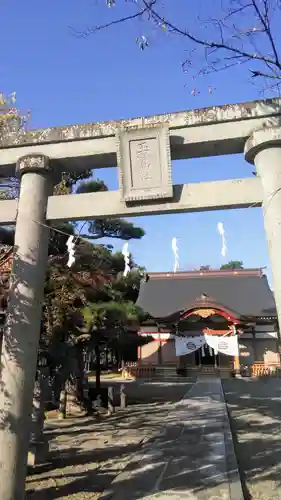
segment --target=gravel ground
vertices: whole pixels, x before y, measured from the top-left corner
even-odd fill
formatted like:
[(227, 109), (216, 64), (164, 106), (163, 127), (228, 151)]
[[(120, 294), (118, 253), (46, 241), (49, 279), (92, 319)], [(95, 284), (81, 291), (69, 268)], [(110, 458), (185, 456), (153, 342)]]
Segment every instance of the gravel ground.
[(223, 381), (225, 397), (230, 415), (232, 428), (235, 440), (235, 447), (246, 500), (281, 500), (281, 380), (273, 378), (256, 381), (249, 379), (228, 379)]
[(170, 410), (173, 402), (182, 398), (192, 384), (191, 380), (189, 383), (129, 383), (126, 387), (130, 404), (126, 410), (119, 410), (113, 415), (98, 421), (92, 417), (71, 419), (47, 422), (45, 432), (50, 444), (50, 451), (47, 465), (35, 468), (32, 474), (28, 476), (26, 486), (28, 500), (52, 500), (56, 499), (81, 500), (94, 500), (98, 499), (102, 491), (109, 487), (114, 477), (123, 470), (135, 453), (139, 452), (144, 444), (154, 440), (163, 431), (163, 420)]

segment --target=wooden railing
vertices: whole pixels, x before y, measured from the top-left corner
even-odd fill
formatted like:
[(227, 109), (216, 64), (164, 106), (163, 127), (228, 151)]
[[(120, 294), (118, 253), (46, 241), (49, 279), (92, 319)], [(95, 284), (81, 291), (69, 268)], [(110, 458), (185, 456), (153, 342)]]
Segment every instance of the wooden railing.
[[(157, 377), (164, 377), (166, 371), (169, 376), (177, 373), (176, 366), (154, 365), (140, 365), (136, 363), (132, 363), (125, 366), (122, 372), (123, 378), (133, 380), (140, 378), (145, 379), (153, 379)], [(231, 367), (216, 367), (206, 365), (201, 366), (186, 366), (186, 374), (190, 376), (200, 374), (224, 376), (230, 376), (232, 372)], [(259, 377), (274, 376), (281, 375), (281, 368), (279, 364), (266, 365), (260, 362), (255, 362), (247, 371), (248, 376)], [(241, 369), (241, 373), (243, 376), (242, 369)]]
[(251, 375), (255, 377), (275, 376), (280, 374), (281, 369), (279, 364), (266, 365), (263, 363), (254, 363), (251, 368)]
[(130, 364), (126, 364), (122, 372), (123, 378), (128, 379), (134, 380), (137, 378), (149, 379), (162, 378), (172, 377), (177, 376), (177, 368), (175, 364), (155, 365), (148, 365), (142, 364), (132, 363)]
[[(148, 379), (172, 377), (177, 376), (177, 369), (176, 365), (140, 365), (136, 363), (132, 363), (130, 364), (126, 364), (122, 372), (123, 379), (134, 380), (139, 378)], [(232, 371), (230, 367), (220, 367), (216, 368), (213, 366), (204, 365), (202, 366), (195, 366), (191, 365), (186, 367), (184, 371), (187, 376), (195, 376), (200, 374), (213, 375), (230, 375)]]
[(134, 380), (137, 378), (148, 378), (146, 379), (154, 378), (156, 375), (156, 366), (150, 365), (143, 365), (131, 364), (133, 365), (125, 366), (122, 372), (123, 378), (125, 379), (129, 379)]

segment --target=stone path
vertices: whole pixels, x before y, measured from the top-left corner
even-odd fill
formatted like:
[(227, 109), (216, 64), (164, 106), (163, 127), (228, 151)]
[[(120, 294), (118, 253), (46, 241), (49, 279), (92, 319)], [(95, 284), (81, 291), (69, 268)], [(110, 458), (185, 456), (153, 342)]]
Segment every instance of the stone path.
[(124, 470), (115, 478), (110, 487), (99, 499), (104, 500), (181, 500), (242, 500), (243, 496), (234, 453), (227, 412), (220, 380), (213, 378), (200, 378), (188, 392), (182, 400), (175, 404), (164, 418), (165, 427), (162, 433), (155, 441), (144, 446), (140, 452), (136, 454)]
[(67, 418), (66, 420), (54, 420), (46, 421), (44, 433), (50, 444), (50, 451), (46, 464), (35, 468), (28, 477), (26, 485), (28, 500), (97, 500), (103, 491), (109, 487), (116, 476), (120, 474), (130, 462), (135, 454), (140, 453), (145, 443), (152, 443), (165, 428), (164, 420), (174, 406), (194, 384), (194, 379), (187, 380), (181, 379), (175, 383), (165, 381), (153, 382), (128, 383), (126, 387), (129, 405), (125, 410), (117, 409), (116, 413), (108, 417), (96, 420), (92, 417)]
[(223, 381), (225, 396), (232, 419), (232, 425), (237, 441), (235, 446), (243, 479), (245, 499), (266, 500), (281, 500), (281, 427), (280, 423), (281, 405), (281, 378), (269, 377), (260, 380), (248, 379), (229, 379)]

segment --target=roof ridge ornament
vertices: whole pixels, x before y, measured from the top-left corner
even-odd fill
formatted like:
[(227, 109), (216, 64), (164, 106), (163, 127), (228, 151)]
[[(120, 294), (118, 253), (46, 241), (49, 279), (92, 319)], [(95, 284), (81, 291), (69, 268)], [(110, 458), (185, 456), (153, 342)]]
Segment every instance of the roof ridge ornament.
[(205, 293), (201, 293), (196, 299), (196, 302), (200, 302), (205, 301), (203, 302), (209, 301), (213, 301), (213, 299)]

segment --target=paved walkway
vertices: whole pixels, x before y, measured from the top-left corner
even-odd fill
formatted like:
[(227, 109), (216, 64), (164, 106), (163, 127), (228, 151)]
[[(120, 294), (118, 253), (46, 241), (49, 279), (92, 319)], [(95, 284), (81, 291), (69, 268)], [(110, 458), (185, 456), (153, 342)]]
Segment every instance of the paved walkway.
[(102, 495), (101, 500), (181, 500), (242, 500), (243, 496), (236, 463), (227, 413), (220, 380), (215, 378), (202, 378), (197, 381), (180, 402), (176, 403), (165, 418), (165, 430), (154, 442), (145, 444), (141, 453), (134, 457), (122, 473), (117, 476), (111, 485), (110, 489)]

